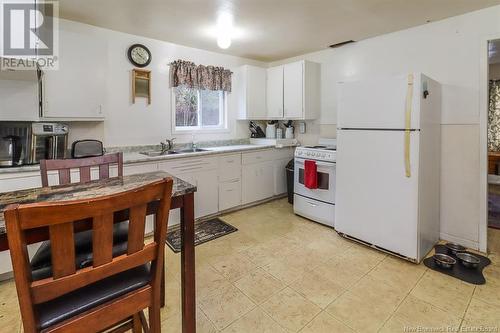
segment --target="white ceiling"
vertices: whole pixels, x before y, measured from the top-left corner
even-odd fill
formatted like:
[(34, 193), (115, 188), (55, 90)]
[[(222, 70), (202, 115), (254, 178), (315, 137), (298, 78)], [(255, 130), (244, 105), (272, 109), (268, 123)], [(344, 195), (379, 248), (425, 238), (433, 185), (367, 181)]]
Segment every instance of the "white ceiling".
[[(175, 43), (264, 61), (273, 61), (327, 48), (329, 45), (351, 39), (360, 40), (390, 32), (424, 24), (428, 21), (434, 21), (499, 4), (500, 0), (291, 0), (84, 0), (60, 0), (60, 17), (107, 28)], [(230, 49), (222, 50), (217, 47), (215, 38), (211, 32), (216, 23), (217, 16), (220, 11), (230, 11), (234, 16), (234, 21), (237, 32)]]
[(495, 64), (500, 63), (500, 39), (495, 40), (489, 42), (489, 63), (491, 64)]

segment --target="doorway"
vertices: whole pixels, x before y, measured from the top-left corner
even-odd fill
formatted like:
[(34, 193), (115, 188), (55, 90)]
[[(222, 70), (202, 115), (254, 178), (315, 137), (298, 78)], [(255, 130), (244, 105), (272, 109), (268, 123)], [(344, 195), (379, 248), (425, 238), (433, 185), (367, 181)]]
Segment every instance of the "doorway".
[(500, 252), (500, 39), (488, 40), (488, 65), (487, 108), (487, 167), (488, 171), (487, 176), (487, 203), (488, 207), (487, 216), (487, 237), (488, 251)]

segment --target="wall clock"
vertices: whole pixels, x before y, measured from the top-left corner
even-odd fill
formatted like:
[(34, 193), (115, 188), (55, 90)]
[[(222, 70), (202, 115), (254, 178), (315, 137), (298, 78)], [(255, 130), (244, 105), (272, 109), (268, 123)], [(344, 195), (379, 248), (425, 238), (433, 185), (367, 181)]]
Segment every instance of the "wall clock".
[(127, 53), (130, 61), (135, 66), (140, 68), (145, 67), (150, 64), (152, 57), (150, 50), (145, 46), (141, 44), (135, 44), (131, 46), (130, 46)]

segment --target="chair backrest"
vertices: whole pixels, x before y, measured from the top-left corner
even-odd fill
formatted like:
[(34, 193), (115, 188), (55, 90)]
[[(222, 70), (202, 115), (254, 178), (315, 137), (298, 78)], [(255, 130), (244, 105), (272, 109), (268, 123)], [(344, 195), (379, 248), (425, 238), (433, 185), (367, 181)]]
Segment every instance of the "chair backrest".
[(91, 167), (99, 167), (99, 179), (106, 179), (110, 177), (110, 165), (116, 164), (118, 168), (118, 176), (123, 176), (123, 156), (122, 152), (117, 152), (119, 153), (107, 154), (102, 156), (76, 159), (64, 159), (42, 160), (40, 161), (40, 165), (42, 184), (43, 188), (49, 186), (48, 175), (48, 171), (58, 170), (59, 184), (61, 185), (71, 183), (71, 169), (79, 169), (80, 181), (81, 183), (91, 181)]
[[(5, 216), (8, 239), (23, 322), (35, 326), (34, 305), (54, 299), (70, 292), (113, 275), (151, 262), (151, 287), (155, 290), (159, 290), (164, 259), (164, 250), (173, 183), (172, 178), (167, 178), (145, 186), (118, 194), (82, 200), (59, 202), (50, 202), (8, 206), (5, 211)], [(28, 229), (48, 227), (51, 244), (53, 276), (42, 280), (34, 281), (32, 279), (25, 234)], [(75, 269), (74, 222), (86, 219), (92, 219), (93, 247), (93, 266), (81, 269)], [(129, 224), (127, 253), (113, 258), (112, 252), (113, 240), (113, 218), (115, 211), (129, 211)], [(155, 221), (154, 242), (144, 245), (145, 221), (148, 203), (160, 200)]]

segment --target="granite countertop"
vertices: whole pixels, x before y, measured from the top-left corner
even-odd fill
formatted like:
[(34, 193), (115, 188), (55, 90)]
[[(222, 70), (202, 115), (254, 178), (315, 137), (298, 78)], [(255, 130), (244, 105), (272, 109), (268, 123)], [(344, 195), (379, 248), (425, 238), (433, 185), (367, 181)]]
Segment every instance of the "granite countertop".
[(152, 161), (165, 160), (170, 160), (184, 158), (205, 156), (226, 153), (246, 151), (253, 150), (260, 150), (274, 148), (276, 147), (273, 145), (253, 145), (249, 144), (247, 145), (233, 145), (229, 146), (209, 147), (202, 147), (203, 151), (196, 152), (190, 153), (180, 153), (168, 155), (163, 155), (152, 157), (144, 155), (139, 152), (124, 152), (123, 157), (125, 163), (135, 163)]
[[(118, 148), (109, 149), (108, 152), (112, 152), (123, 151), (124, 164), (154, 161), (169, 160), (192, 157), (196, 157), (212, 155), (226, 153), (247, 151), (268, 149), (273, 148), (277, 148), (273, 145), (238, 144), (234, 145), (227, 145), (208, 147), (202, 146), (198, 148), (205, 150), (192, 153), (181, 153), (168, 155), (164, 155), (151, 157), (140, 153), (140, 152), (145, 151), (158, 150), (157, 146), (152, 146), (134, 147), (134, 149), (125, 148), (122, 150)], [(40, 171), (39, 165), (27, 165), (29, 166), (24, 166), (9, 168), (0, 168), (0, 174), (5, 173), (32, 172)]]
[(46, 201), (66, 201), (93, 198), (97, 196), (109, 195), (118, 193), (143, 186), (152, 182), (168, 177), (173, 178), (173, 182), (172, 197), (179, 196), (197, 191), (196, 186), (184, 181), (165, 172), (161, 171), (118, 177), (101, 180), (97, 180), (85, 183), (79, 183), (41, 188), (29, 189), (3, 193), (0, 193), (0, 235), (6, 232), (3, 212), (6, 206), (13, 203), (32, 203)]

